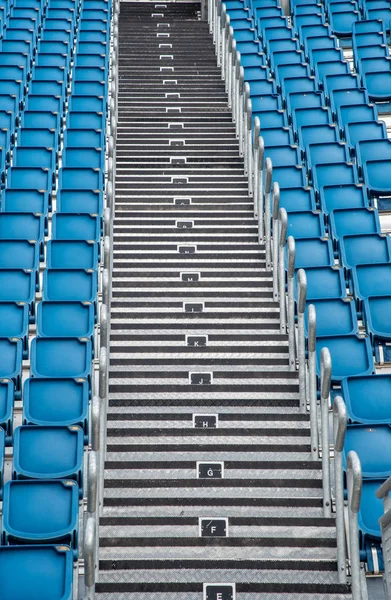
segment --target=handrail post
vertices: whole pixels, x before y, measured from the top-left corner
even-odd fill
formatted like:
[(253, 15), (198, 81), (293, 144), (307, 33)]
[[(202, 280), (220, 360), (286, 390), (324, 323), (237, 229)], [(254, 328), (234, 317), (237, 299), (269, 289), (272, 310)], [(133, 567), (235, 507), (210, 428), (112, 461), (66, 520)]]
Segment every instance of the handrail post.
[(247, 121), (246, 125), (247, 131), (247, 165), (248, 187), (248, 193), (251, 198), (253, 195), (253, 166), (252, 133), (252, 102), (250, 97), (247, 101), (247, 111), (246, 109)]
[(279, 289), (280, 317), (280, 333), (286, 333), (286, 304), (285, 281), (285, 255), (284, 257), (287, 231), (287, 214), (285, 208), (280, 208), (279, 213), (279, 258), (278, 262), (279, 270)]
[(361, 575), (359, 547), (359, 536), (358, 519), (357, 515), (360, 509), (362, 490), (362, 473), (360, 460), (356, 452), (350, 451), (347, 457), (347, 478), (348, 500), (349, 530), (350, 564), (351, 574), (352, 600), (361, 600)]
[(227, 64), (227, 76), (226, 85), (228, 97), (228, 107), (232, 109), (232, 99), (231, 95), (232, 87), (232, 62), (233, 48), (234, 32), (232, 27), (230, 25), (228, 32), (228, 40), (227, 49), (228, 53)]
[(329, 400), (331, 380), (332, 363), (330, 353), (327, 347), (321, 348), (320, 367), (321, 372), (320, 383), (321, 419), (322, 464), (323, 492), (323, 509), (324, 517), (331, 517), (331, 501), (330, 478), (330, 456), (329, 433)]
[(258, 196), (257, 201), (258, 207), (257, 211), (258, 217), (258, 240), (259, 244), (262, 244), (264, 240), (264, 209), (263, 186), (264, 155), (264, 139), (260, 135), (258, 143), (258, 165), (255, 165), (255, 170), (258, 181)]
[(265, 225), (265, 245), (266, 265), (266, 269), (270, 271), (271, 269), (271, 189), (273, 169), (271, 159), (268, 157), (266, 157), (265, 164), (265, 188), (264, 203)]
[(294, 313), (294, 283), (295, 261), (296, 253), (294, 237), (289, 236), (287, 240), (288, 254), (287, 283), (288, 281), (288, 327), (289, 349), (289, 364), (290, 370), (296, 370), (295, 338)]
[(390, 558), (391, 552), (391, 539), (390, 535), (391, 519), (391, 499), (389, 495), (391, 488), (391, 476), (377, 489), (376, 494), (377, 498), (383, 499), (384, 513), (379, 520), (381, 530), (384, 565), (384, 573), (383, 577), (386, 600), (390, 600), (391, 596), (391, 562)]
[(225, 29), (226, 30), (222, 31), (222, 36), (226, 37), (225, 38), (224, 49), (225, 54), (224, 63), (224, 75), (223, 80), (225, 84), (225, 90), (227, 94), (228, 92), (228, 63), (229, 49), (228, 51), (229, 42), (230, 28), (231, 30), (230, 23), (230, 17), (228, 14), (226, 17)]
[(221, 0), (216, 0), (216, 17), (217, 17), (215, 26), (216, 34), (216, 49), (217, 61), (217, 65), (220, 66), (221, 62)]
[(239, 150), (239, 154), (242, 158), (244, 154), (243, 146), (244, 146), (243, 140), (244, 118), (244, 68), (240, 65), (239, 72), (239, 104), (238, 125), (237, 123), (238, 128)]
[(221, 9), (221, 65), (217, 65), (221, 67), (222, 79), (224, 82), (225, 76), (226, 51), (226, 27), (228, 15), (227, 16), (226, 6), (223, 2)]
[(273, 203), (272, 222), (273, 246), (272, 252), (273, 274), (273, 297), (275, 301), (278, 301), (278, 275), (279, 271), (278, 266), (278, 259), (279, 235), (278, 218), (279, 214), (280, 202), (280, 190), (278, 182), (274, 182), (272, 190), (272, 205)]
[(235, 86), (234, 90), (235, 96), (235, 125), (236, 123), (235, 132), (236, 138), (240, 137), (239, 136), (239, 130), (240, 108), (240, 83), (241, 61), (241, 55), (239, 51), (236, 51), (235, 70)]
[(233, 38), (232, 43), (232, 64), (231, 69), (232, 67), (231, 82), (231, 90), (230, 94), (231, 96), (232, 116), (232, 120), (235, 124), (236, 114), (236, 97), (235, 93), (236, 89), (236, 61), (237, 57), (236, 42), (236, 38)]
[(318, 460), (319, 456), (318, 416), (317, 399), (316, 361), (316, 311), (315, 306), (311, 304), (308, 307), (308, 391), (310, 411), (311, 452), (312, 458), (314, 460)]
[(259, 202), (258, 198), (259, 190), (259, 171), (258, 167), (259, 163), (259, 157), (260, 123), (260, 119), (256, 116), (254, 120), (254, 143), (253, 166), (253, 186), (254, 208), (254, 218), (257, 219), (258, 217)]
[(100, 507), (101, 515), (103, 511), (104, 501), (104, 467), (106, 455), (106, 443), (107, 411), (107, 407), (108, 399), (107, 395), (108, 385), (108, 374), (107, 351), (105, 347), (100, 347), (99, 372), (99, 385), (100, 415), (100, 465), (99, 496), (101, 500)]
[(337, 546), (338, 576), (339, 582), (344, 584), (347, 582), (346, 565), (346, 546), (345, 537), (344, 504), (343, 473), (342, 454), (345, 440), (347, 423), (347, 414), (345, 404), (341, 396), (337, 396), (334, 400), (333, 407), (333, 424), (334, 446), (334, 461), (335, 493), (336, 524)]
[(307, 282), (306, 274), (304, 270), (300, 269), (297, 274), (297, 296), (298, 300), (297, 304), (298, 322), (298, 358), (299, 382), (300, 412), (305, 413), (307, 409), (306, 394), (305, 346), (304, 318), (306, 306)]
[(244, 166), (244, 173), (247, 177), (248, 173), (248, 152), (247, 131), (247, 114), (248, 102), (250, 98), (250, 86), (248, 82), (245, 81), (243, 91), (243, 144)]
[(84, 572), (86, 592), (86, 600), (93, 600), (95, 597), (95, 589), (96, 551), (96, 533), (97, 525), (94, 517), (88, 517), (85, 528), (84, 537), (84, 566), (85, 574)]

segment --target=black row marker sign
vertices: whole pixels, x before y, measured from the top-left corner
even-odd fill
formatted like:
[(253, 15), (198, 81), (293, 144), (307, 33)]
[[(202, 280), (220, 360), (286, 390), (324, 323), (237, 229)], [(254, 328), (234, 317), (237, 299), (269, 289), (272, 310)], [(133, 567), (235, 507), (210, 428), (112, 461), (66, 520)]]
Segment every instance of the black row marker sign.
[(204, 429), (209, 428), (218, 428), (218, 414), (193, 414), (193, 424), (194, 428), (200, 428)]
[(228, 518), (206, 518), (202, 517), (204, 518), (199, 518), (199, 537), (228, 537)]
[(197, 347), (204, 347), (207, 345), (208, 341), (208, 336), (206, 335), (186, 335), (186, 346)]
[(220, 479), (224, 478), (224, 462), (218, 462), (198, 461), (197, 464), (197, 477), (200, 479)]
[(187, 282), (195, 282), (200, 280), (200, 276), (201, 276), (199, 272), (182, 272), (181, 274), (180, 272), (181, 279), (182, 281)]
[(235, 584), (219, 583), (214, 583), (212, 584), (208, 583), (204, 585), (203, 596), (203, 600), (235, 600)]
[(194, 373), (190, 372), (189, 375), (189, 384), (192, 385), (211, 385), (213, 382), (213, 374), (209, 372), (210, 373)]

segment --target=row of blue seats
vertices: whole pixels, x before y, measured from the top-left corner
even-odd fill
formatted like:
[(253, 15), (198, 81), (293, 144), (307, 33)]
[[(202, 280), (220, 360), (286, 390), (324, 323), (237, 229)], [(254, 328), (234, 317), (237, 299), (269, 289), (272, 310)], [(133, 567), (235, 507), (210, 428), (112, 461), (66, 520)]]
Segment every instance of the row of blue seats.
[[(260, 16), (261, 8), (256, 8), (258, 31), (253, 32), (243, 22), (236, 27), (235, 10), (229, 12), (239, 52), (245, 47), (252, 61), (244, 62), (245, 80), (249, 81), (253, 112), (261, 120), (261, 133), (265, 142), (265, 156), (272, 159), (274, 180), (280, 184), (280, 205), (288, 210), (288, 232), (296, 238), (295, 268), (305, 268), (307, 279), (307, 302), (315, 305), (317, 314), (317, 369), (320, 376), (320, 351), (326, 345), (330, 350), (333, 362), (332, 380), (338, 394), (342, 388), (353, 424), (349, 425), (345, 451), (357, 450), (364, 463), (364, 477), (388, 477), (391, 473), (388, 449), (391, 449), (390, 408), (386, 412), (388, 420), (377, 423), (376, 418), (387, 401), (391, 377), (375, 375), (375, 356), (378, 360), (381, 346), (391, 339), (391, 325), (388, 316), (391, 305), (391, 249), (389, 237), (381, 235), (378, 213), (374, 209), (373, 196), (391, 193), (387, 175), (389, 142), (384, 124), (378, 121), (377, 109), (369, 101), (371, 97), (361, 86), (366, 80), (351, 74), (348, 63), (344, 61), (335, 36), (339, 32), (325, 24), (321, 13), (311, 21), (312, 10), (294, 11), (305, 2), (296, 2), (294, 8), (293, 31), (281, 14)], [(379, 528), (363, 518), (361, 524), (363, 534), (362, 551), (367, 553), (366, 536), (376, 534), (377, 544), (380, 536)], [(379, 446), (385, 449), (383, 464), (372, 469)], [(351, 31), (371, 29), (372, 25), (364, 21), (350, 26)], [(268, 95), (265, 84), (270, 74), (275, 76), (274, 89)], [(251, 49), (250, 41), (257, 43), (259, 60)], [(374, 424), (373, 432), (367, 433), (367, 421)], [(263, 85), (264, 96), (258, 100), (257, 93)], [(376, 404), (378, 388), (382, 392), (380, 404)], [(255, 71), (254, 65), (257, 60), (262, 62)], [(359, 320), (363, 323), (366, 333), (359, 326)], [(381, 84), (380, 98), (385, 87)], [(369, 410), (375, 404), (374, 414)], [(301, 145), (299, 150), (292, 142)]]
[[(391, 416), (386, 397), (391, 385), (391, 376), (375, 374), (375, 361), (384, 361), (384, 353), (391, 338), (391, 329), (388, 315), (391, 304), (391, 287), (386, 283), (391, 271), (390, 237), (382, 235), (377, 211), (362, 207), (328, 212), (329, 234), (334, 242), (331, 268), (335, 265), (334, 258), (337, 250), (341, 291), (338, 299), (333, 297), (323, 274), (322, 299), (307, 301), (313, 303), (316, 309), (318, 374), (320, 375), (320, 352), (323, 347), (328, 347), (332, 357), (332, 394), (343, 394), (350, 419), (347, 429), (343, 455), (345, 469), (349, 450), (355, 450), (359, 454), (364, 480), (363, 493), (359, 517), (361, 557), (372, 572), (378, 568), (373, 559), (373, 551), (377, 553), (379, 566), (382, 570), (381, 536), (378, 520), (383, 511), (382, 503), (374, 496), (379, 484), (391, 474), (391, 463), (388, 457), (391, 449)], [(369, 101), (363, 99), (363, 103), (354, 105), (354, 113), (370, 117), (362, 120), (356, 119), (349, 120), (350, 107), (346, 108), (345, 140), (350, 141), (352, 156), (356, 161), (362, 180), (369, 188), (363, 191), (370, 197), (390, 194), (390, 186), (382, 171), (389, 168), (388, 156), (389, 142), (384, 124), (378, 121), (376, 113), (371, 118)], [(379, 51), (371, 32), (357, 33), (353, 25), (353, 47), (356, 69), (360, 73), (362, 86), (368, 89), (371, 99), (380, 100), (387, 99), (389, 63), (387, 59), (388, 47)], [(304, 253), (315, 246), (319, 249), (318, 239), (303, 239), (296, 242), (299, 260), (305, 262)], [(344, 184), (357, 183), (339, 179), (334, 165), (330, 165), (330, 179), (335, 186), (342, 182), (339, 193), (344, 192)], [(314, 272), (306, 268), (310, 297), (313, 293)], [(383, 30), (383, 25), (372, 21), (365, 24), (366, 29)], [(387, 274), (382, 282), (383, 290), (379, 290), (379, 274)], [(298, 216), (302, 233), (305, 219)], [(358, 137), (351, 141), (351, 130), (356, 131)], [(365, 329), (359, 328), (359, 319)], [(359, 94), (354, 92), (356, 103)], [(383, 32), (382, 41), (387, 42)], [(379, 457), (379, 447), (383, 451)], [(319, 277), (321, 268), (315, 277)]]
[[(25, 584), (16, 582), (10, 573), (17, 567), (38, 585), (46, 585), (38, 597), (52, 600), (72, 597), (72, 563), (78, 556), (79, 501), (83, 496), (84, 447), (88, 440), (88, 420), (97, 304), (98, 274), (102, 228), (109, 56), (109, 5), (86, 8), (84, 2), (58, 6), (47, 5), (41, 27), (37, 24), (31, 65), (16, 114), (14, 131), (10, 133), (8, 147), (4, 147), (4, 171), (0, 219), (0, 279), (7, 287), (0, 292), (0, 347), (2, 384), (0, 388), (0, 420), (4, 443), (13, 445), (12, 480), (4, 485), (0, 564), (8, 564), (9, 574), (1, 569), (3, 593), (6, 600), (24, 598)], [(13, 399), (22, 396), (21, 379), (22, 357), (27, 358), (29, 350), (29, 323), (36, 321), (36, 335), (30, 343), (30, 376), (23, 385), (23, 425), (13, 431)], [(47, 264), (42, 279), (42, 301), (36, 303), (36, 292), (39, 288), (40, 263), (44, 258)], [(11, 53), (2, 48), (0, 54), (12, 60)], [(0, 71), (0, 91), (5, 80)], [(32, 569), (39, 561), (40, 567), (35, 574)]]

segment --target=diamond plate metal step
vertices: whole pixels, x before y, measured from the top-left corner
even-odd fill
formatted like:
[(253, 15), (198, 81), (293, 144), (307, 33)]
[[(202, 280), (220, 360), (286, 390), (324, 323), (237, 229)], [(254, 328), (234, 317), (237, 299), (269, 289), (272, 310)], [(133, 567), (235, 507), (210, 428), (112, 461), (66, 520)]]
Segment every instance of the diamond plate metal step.
[[(298, 374), (289, 370), (287, 336), (279, 333), (279, 309), (273, 298), (271, 274), (266, 271), (264, 248), (257, 244), (257, 231), (231, 117), (207, 25), (198, 20), (198, 4), (125, 2), (121, 4), (116, 199), (113, 247), (113, 297), (111, 309), (111, 345), (104, 516), (100, 520), (100, 568), (97, 597), (104, 600), (203, 600), (204, 584), (236, 584), (236, 600), (347, 600), (350, 589), (337, 583), (335, 521), (322, 516), (321, 464), (310, 460), (309, 418), (298, 411)], [(210, 529), (216, 519), (222, 528), (218, 537)]]

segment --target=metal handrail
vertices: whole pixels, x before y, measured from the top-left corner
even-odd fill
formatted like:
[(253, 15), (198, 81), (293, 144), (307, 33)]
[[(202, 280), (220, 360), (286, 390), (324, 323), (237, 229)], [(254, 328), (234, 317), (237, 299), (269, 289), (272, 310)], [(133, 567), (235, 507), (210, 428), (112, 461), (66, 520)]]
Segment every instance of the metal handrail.
[(330, 454), (329, 431), (329, 400), (331, 380), (332, 363), (330, 353), (327, 347), (322, 347), (320, 355), (320, 391), (321, 413), (321, 434), (322, 456), (323, 501), (323, 512), (325, 517), (331, 517), (331, 499), (330, 476)]
[(279, 221), (280, 198), (280, 189), (278, 183), (274, 181), (272, 189), (272, 252), (273, 274), (273, 297), (275, 301), (278, 301), (279, 289), (278, 283), (279, 271), (278, 265), (279, 255), (279, 226), (278, 219)]
[(343, 472), (342, 455), (346, 435), (347, 421), (347, 413), (345, 404), (341, 396), (337, 396), (334, 400), (333, 407), (333, 431), (334, 453), (334, 472), (335, 494), (336, 527), (337, 545), (338, 577), (339, 583), (346, 583), (347, 579), (346, 568), (346, 544), (345, 529), (344, 506)]
[(347, 479), (348, 501), (349, 532), (350, 568), (351, 572), (352, 600), (361, 600), (361, 573), (359, 547), (359, 541), (358, 514), (360, 507), (362, 491), (362, 473), (360, 460), (356, 452), (350, 451), (347, 456)]
[(308, 319), (308, 372), (308, 396), (307, 400), (310, 408), (310, 421), (311, 443), (311, 455), (313, 460), (318, 460), (319, 456), (318, 416), (317, 393), (316, 360), (316, 310), (314, 305), (310, 304), (308, 307), (307, 321)]
[(289, 364), (290, 370), (295, 370), (296, 366), (295, 338), (294, 319), (294, 284), (295, 262), (296, 254), (295, 241), (293, 237), (289, 236), (287, 240), (288, 260), (287, 270), (288, 298), (288, 327), (289, 349)]
[(306, 390), (306, 376), (305, 353), (305, 335), (304, 324), (306, 304), (307, 288), (307, 280), (305, 271), (301, 268), (297, 274), (297, 296), (298, 300), (297, 304), (298, 326), (298, 358), (299, 380), (299, 386), (300, 408), (301, 412), (305, 413), (307, 409)]
[(287, 232), (287, 213), (285, 208), (280, 208), (279, 213), (279, 255), (278, 253), (279, 286), (280, 319), (280, 333), (286, 333), (286, 304), (285, 281), (285, 255), (284, 257)]

